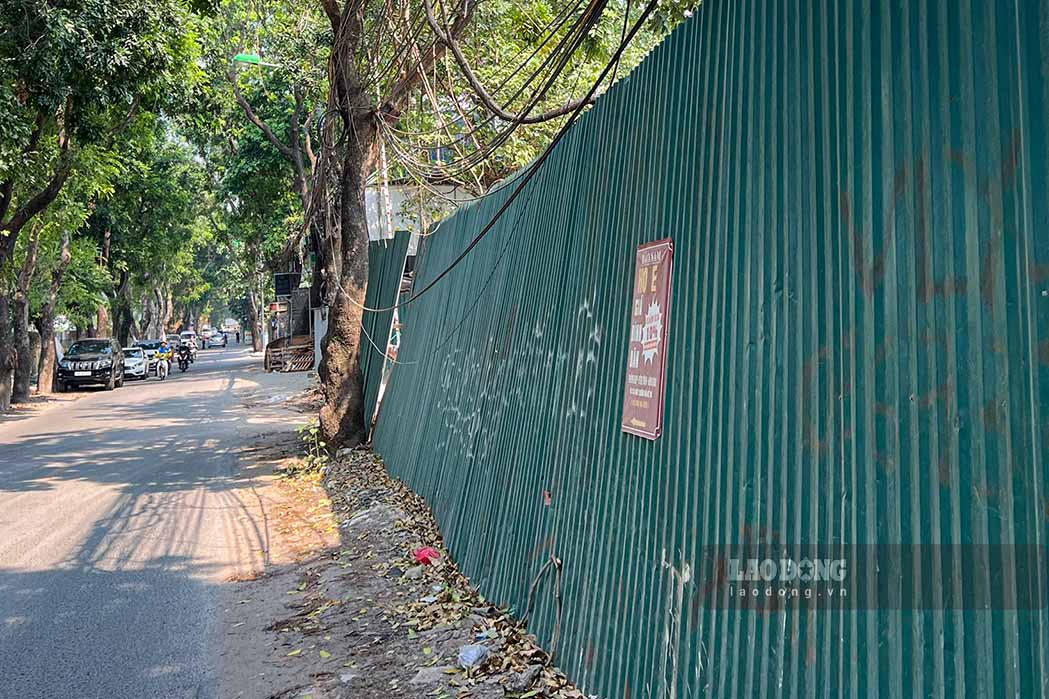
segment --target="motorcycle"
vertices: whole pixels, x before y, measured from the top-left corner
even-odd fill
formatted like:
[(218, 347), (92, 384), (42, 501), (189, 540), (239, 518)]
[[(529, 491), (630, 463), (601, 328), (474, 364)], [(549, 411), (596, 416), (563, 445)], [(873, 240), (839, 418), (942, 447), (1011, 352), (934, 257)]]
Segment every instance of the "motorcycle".
[(158, 352), (156, 356), (157, 358), (157, 375), (160, 380), (164, 380), (170, 372), (171, 362), (173, 358), (173, 353), (170, 349), (166, 352)]
[(179, 347), (178, 354), (178, 364), (180, 371), (184, 373), (188, 370), (189, 364), (191, 360), (191, 354), (189, 348), (183, 345)]

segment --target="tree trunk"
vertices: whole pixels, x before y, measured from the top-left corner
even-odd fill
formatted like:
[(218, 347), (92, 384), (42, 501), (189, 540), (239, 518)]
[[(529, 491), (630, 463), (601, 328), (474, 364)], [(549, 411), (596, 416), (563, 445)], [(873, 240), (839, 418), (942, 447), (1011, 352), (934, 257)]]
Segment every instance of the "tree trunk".
[(14, 374), (16, 363), (16, 352), (11, 334), (10, 317), (10, 296), (6, 289), (0, 289), (0, 412), (6, 412), (10, 410)]
[(261, 352), (265, 349), (263, 345), (264, 330), (262, 318), (257, 314), (253, 314), (252, 327), (252, 346), (253, 352)]
[(114, 295), (113, 304), (113, 335), (120, 343), (122, 347), (130, 345), (130, 336), (134, 329), (134, 320), (130, 295), (130, 273), (126, 270), (121, 270), (119, 282)]
[(109, 314), (105, 304), (99, 304), (97, 311), (96, 337), (103, 338), (110, 337), (111, 333), (110, 334)]
[(261, 308), (261, 299), (255, 288), (255, 284), (253, 279), (248, 295), (249, 320), (252, 330), (252, 347), (254, 352), (261, 352), (264, 348), (262, 344), (263, 324)]
[(152, 292), (154, 300), (152, 307), (153, 311), (147, 331), (147, 335), (149, 339), (158, 339), (164, 334), (163, 330), (165, 314), (165, 298), (163, 292), (156, 287)]
[(56, 354), (54, 331), (54, 321), (53, 312), (49, 311), (41, 314), (36, 323), (37, 328), (40, 338), (41, 347), (38, 370), (37, 391), (38, 395), (47, 395), (52, 394), (55, 374)]
[(13, 295), (11, 308), (14, 348), (16, 355), (15, 370), (12, 385), (11, 402), (16, 403), (28, 402), (30, 395), (30, 385), (33, 366), (33, 359), (29, 334), (29, 297), (19, 289)]
[[(366, 439), (368, 427), (364, 413), (363, 386), (359, 352), (362, 329), (361, 323), (368, 275), (368, 237), (365, 201), (365, 180), (374, 167), (379, 148), (379, 118), (393, 125), (398, 121), (412, 92), (443, 54), (448, 39), (438, 44), (421, 60), (413, 60), (391, 88), (386, 100), (378, 105), (371, 102), (369, 81), (358, 72), (357, 51), (365, 31), (362, 15), (357, 13), (358, 5), (348, 2), (341, 6), (334, 0), (324, 0), (324, 8), (336, 37), (329, 63), (330, 73), (329, 106), (336, 110), (340, 119), (327, 120), (330, 129), (336, 123), (344, 135), (352, 134), (352, 138), (339, 138), (338, 180), (334, 189), (338, 234), (329, 240), (334, 252), (330, 260), (342, 266), (331, 279), (337, 281), (320, 368), (320, 376), (325, 402), (320, 411), (320, 428), (330, 448), (355, 445)], [(476, 2), (462, 2), (445, 31), (447, 36), (458, 38), (470, 22)], [(313, 169), (325, 173), (327, 163)], [(326, 178), (317, 184), (327, 190)]]
[(30, 371), (32, 380), (37, 379), (41, 351), (40, 336), (38, 330), (31, 321), (29, 334), (31, 366)]
[(143, 314), (141, 330), (144, 335), (139, 339), (145, 339), (151, 337), (154, 315), (153, 296), (152, 292), (147, 291), (142, 298)]
[(365, 201), (365, 181), (374, 164), (378, 141), (375, 123), (368, 118), (357, 118), (351, 128), (357, 139), (347, 139), (342, 159), (339, 187), (339, 211), (342, 245), (340, 281), (329, 317), (328, 332), (324, 340), (324, 350), (319, 372), (325, 401), (319, 412), (320, 427), (325, 440), (330, 447), (354, 446), (366, 440), (368, 427), (364, 413), (363, 380), (359, 354), (364, 303), (368, 277), (368, 234)]
[(171, 289), (165, 290), (164, 311), (161, 325), (159, 328), (158, 338), (166, 334), (171, 324), (174, 314), (175, 303), (174, 305)]
[(186, 330), (190, 327), (197, 328), (199, 317), (203, 311), (202, 308), (199, 312), (193, 304), (187, 304), (183, 313), (180, 325), (181, 325), (180, 330)]
[(36, 323), (41, 338), (41, 350), (40, 363), (38, 371), (38, 394), (45, 395), (52, 393), (55, 374), (56, 353), (54, 339), (54, 311), (57, 303), (58, 295), (71, 259), (71, 235), (69, 229), (64, 229), (62, 238), (59, 263), (52, 272), (51, 283), (47, 298)]
[(40, 227), (34, 226), (27, 244), (25, 259), (17, 277), (12, 303), (12, 317), (14, 346), (16, 354), (16, 362), (11, 399), (15, 403), (25, 402), (29, 400), (31, 375), (33, 367), (33, 359), (29, 334), (29, 293), (36, 267), (39, 247)]

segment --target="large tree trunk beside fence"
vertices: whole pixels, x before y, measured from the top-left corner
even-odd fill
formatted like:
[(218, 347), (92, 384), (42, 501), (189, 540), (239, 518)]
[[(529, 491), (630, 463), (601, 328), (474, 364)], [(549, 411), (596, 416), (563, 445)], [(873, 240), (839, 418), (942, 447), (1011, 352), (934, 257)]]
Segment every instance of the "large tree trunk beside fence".
[[(372, 101), (370, 76), (361, 76), (357, 52), (367, 32), (357, 3), (321, 0), (332, 26), (334, 39), (329, 66), (330, 71), (329, 104), (340, 118), (326, 120), (329, 128), (342, 133), (328, 133), (329, 142), (339, 144), (333, 151), (325, 150), (325, 160), (316, 169), (326, 179), (330, 156), (338, 160), (332, 176), (337, 182), (334, 188), (334, 211), (338, 230), (331, 240), (333, 247), (332, 266), (341, 265), (331, 277), (337, 288), (327, 295), (333, 299), (327, 335), (324, 341), (320, 375), (325, 402), (320, 411), (320, 425), (323, 436), (330, 447), (351, 446), (365, 440), (367, 431), (360, 360), (361, 325), (368, 273), (368, 234), (364, 198), (366, 177), (373, 171), (379, 150), (379, 119), (392, 125), (398, 123), (415, 89), (442, 57), (451, 40), (460, 37), (472, 19), (475, 2), (465, 0), (448, 18), (440, 38), (401, 67), (401, 72), (377, 105)], [(327, 233), (328, 221), (326, 216), (323, 229)], [(330, 191), (324, 183), (325, 199)], [(424, 3), (429, 13), (433, 9)]]
[(321, 431), (326, 442), (334, 447), (357, 445), (367, 438), (367, 428), (363, 397), (363, 378), (360, 363), (361, 330), (368, 273), (368, 233), (365, 203), (365, 181), (374, 164), (378, 140), (375, 123), (369, 119), (361, 119), (349, 127), (358, 135), (356, 139), (347, 139), (341, 165), (339, 188), (341, 197), (339, 204), (342, 244), (339, 283), (329, 318), (329, 322), (319, 374), (325, 401), (319, 413)]

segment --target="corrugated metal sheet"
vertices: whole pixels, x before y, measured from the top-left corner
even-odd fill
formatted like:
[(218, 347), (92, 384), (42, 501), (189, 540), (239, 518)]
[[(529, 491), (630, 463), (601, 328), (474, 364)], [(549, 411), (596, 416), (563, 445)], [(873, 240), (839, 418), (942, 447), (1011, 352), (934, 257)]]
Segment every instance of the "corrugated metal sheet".
[[(1046, 543), (1049, 532), (1049, 171), (1049, 2), (706, 0), (683, 25), (581, 120), (496, 228), (447, 279), (403, 311), (404, 341), (374, 440), (393, 472), (430, 500), (457, 560), (488, 596), (525, 611), (530, 586), (552, 554), (563, 560), (562, 574), (549, 567), (539, 583), (532, 627), (581, 686), (608, 697), (769, 696), (1043, 696), (1049, 694), (1049, 624), (1043, 595), (1038, 610), (758, 612), (716, 608), (703, 600), (703, 547), (757, 536), (825, 543)], [(666, 236), (675, 242), (665, 433), (654, 443), (623, 434), (619, 428), (635, 246)], [(455, 215), (427, 241), (418, 266), (420, 286), (443, 269), (499, 207), (505, 188)], [(953, 586), (988, 573), (954, 569)], [(1027, 581), (1042, 595), (1046, 579)]]
[[(369, 308), (390, 308), (397, 302), (405, 260), (411, 237), (410, 231), (401, 230), (396, 232), (394, 238), (372, 241), (369, 245), (369, 282), (366, 293), (365, 306)], [(361, 346), (361, 367), (364, 384), (365, 416), (369, 422), (374, 414), (383, 371), (393, 316), (393, 310), (379, 312), (367, 311), (363, 313)]]

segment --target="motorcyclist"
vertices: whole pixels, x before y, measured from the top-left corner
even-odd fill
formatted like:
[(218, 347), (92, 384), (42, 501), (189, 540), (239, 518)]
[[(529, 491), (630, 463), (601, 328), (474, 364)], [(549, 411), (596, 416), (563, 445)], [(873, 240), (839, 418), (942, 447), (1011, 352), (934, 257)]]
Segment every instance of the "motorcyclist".
[(191, 337), (189, 338), (183, 338), (180, 342), (178, 350), (180, 352), (184, 347), (188, 352), (188, 361), (191, 363), (195, 362), (197, 354), (196, 341)]
[(156, 357), (158, 364), (158, 374), (162, 379), (165, 378), (170, 369), (174, 354), (173, 350), (166, 340), (161, 340), (161, 343), (156, 352)]
[(178, 364), (181, 371), (185, 372), (188, 368), (190, 361), (190, 347), (185, 343), (180, 343), (177, 353), (178, 355)]

